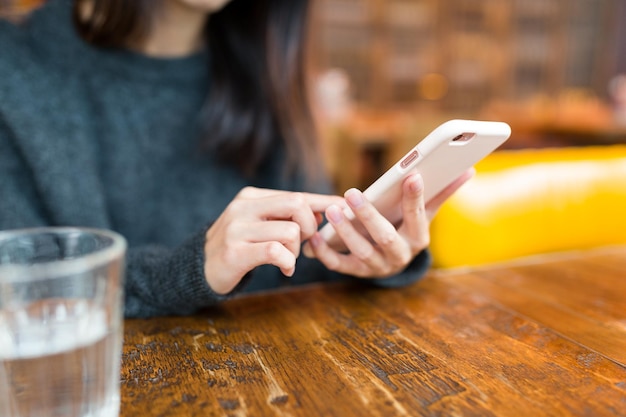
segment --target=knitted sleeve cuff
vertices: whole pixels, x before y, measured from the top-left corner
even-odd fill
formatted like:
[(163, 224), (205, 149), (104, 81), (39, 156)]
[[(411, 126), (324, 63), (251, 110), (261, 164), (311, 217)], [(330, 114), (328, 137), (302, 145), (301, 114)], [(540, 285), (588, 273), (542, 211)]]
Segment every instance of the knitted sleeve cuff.
[(157, 247), (144, 247), (130, 249), (127, 258), (127, 284), (126, 305), (125, 316), (130, 317), (142, 317), (173, 314), (178, 315), (190, 314), (200, 309), (214, 305), (228, 298), (229, 295), (220, 295), (211, 290), (204, 276), (204, 249), (206, 232), (202, 231), (192, 237), (179, 247), (173, 250)]

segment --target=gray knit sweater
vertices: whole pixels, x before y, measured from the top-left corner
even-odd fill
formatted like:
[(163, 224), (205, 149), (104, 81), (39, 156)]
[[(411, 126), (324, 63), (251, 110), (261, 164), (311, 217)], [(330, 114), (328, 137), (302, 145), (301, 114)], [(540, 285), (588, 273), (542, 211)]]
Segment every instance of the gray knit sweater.
[[(251, 272), (231, 295), (220, 296), (211, 291), (203, 275), (205, 232), (240, 189), (251, 184), (234, 169), (218, 164), (211, 155), (199, 151), (196, 130), (196, 119), (210, 85), (207, 53), (180, 59), (154, 59), (121, 50), (99, 50), (85, 44), (75, 33), (72, 26), (69, 0), (51, 0), (20, 27), (0, 21), (0, 230), (47, 225), (85, 226), (115, 230), (125, 236), (129, 243), (125, 292), (125, 315), (129, 317), (192, 313), (235, 294), (323, 280), (354, 279), (327, 271), (319, 262), (300, 257), (293, 278), (286, 278), (274, 266), (262, 266)], [(278, 156), (258, 173), (252, 185), (279, 189), (304, 189), (298, 180), (280, 177), (282, 159)], [(403, 274), (384, 280), (374, 280), (380, 286), (397, 286), (417, 280), (428, 267), (428, 253), (423, 251)]]

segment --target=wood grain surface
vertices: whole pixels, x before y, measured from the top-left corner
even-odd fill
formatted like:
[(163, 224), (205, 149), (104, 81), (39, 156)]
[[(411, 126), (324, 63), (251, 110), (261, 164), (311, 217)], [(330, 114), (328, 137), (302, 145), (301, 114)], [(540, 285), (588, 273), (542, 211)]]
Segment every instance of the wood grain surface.
[(626, 416), (626, 246), (591, 251), (544, 256), (511, 263), (464, 270), (432, 270), (425, 279), (408, 288), (387, 290), (345, 285), (313, 286), (234, 299), (200, 316), (126, 320), (122, 370), (122, 417), (139, 416), (571, 416)]

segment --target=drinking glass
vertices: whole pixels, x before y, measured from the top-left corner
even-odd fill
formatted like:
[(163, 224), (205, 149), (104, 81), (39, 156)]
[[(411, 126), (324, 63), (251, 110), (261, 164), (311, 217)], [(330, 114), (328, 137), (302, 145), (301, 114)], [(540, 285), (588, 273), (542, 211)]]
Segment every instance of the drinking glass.
[(126, 243), (123, 237), (111, 231), (81, 228), (49, 228), (0, 231), (0, 417), (111, 417), (119, 415), (120, 400), (119, 395), (121, 346), (122, 336), (124, 262)]

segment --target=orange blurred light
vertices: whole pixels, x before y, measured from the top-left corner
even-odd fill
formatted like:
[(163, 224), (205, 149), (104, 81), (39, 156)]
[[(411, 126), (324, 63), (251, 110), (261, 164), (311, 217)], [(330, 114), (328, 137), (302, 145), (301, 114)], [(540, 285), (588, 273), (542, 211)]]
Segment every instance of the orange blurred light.
[(434, 101), (444, 98), (448, 91), (449, 84), (447, 78), (441, 74), (437, 73), (428, 73), (421, 78), (418, 85), (420, 96), (424, 99)]

